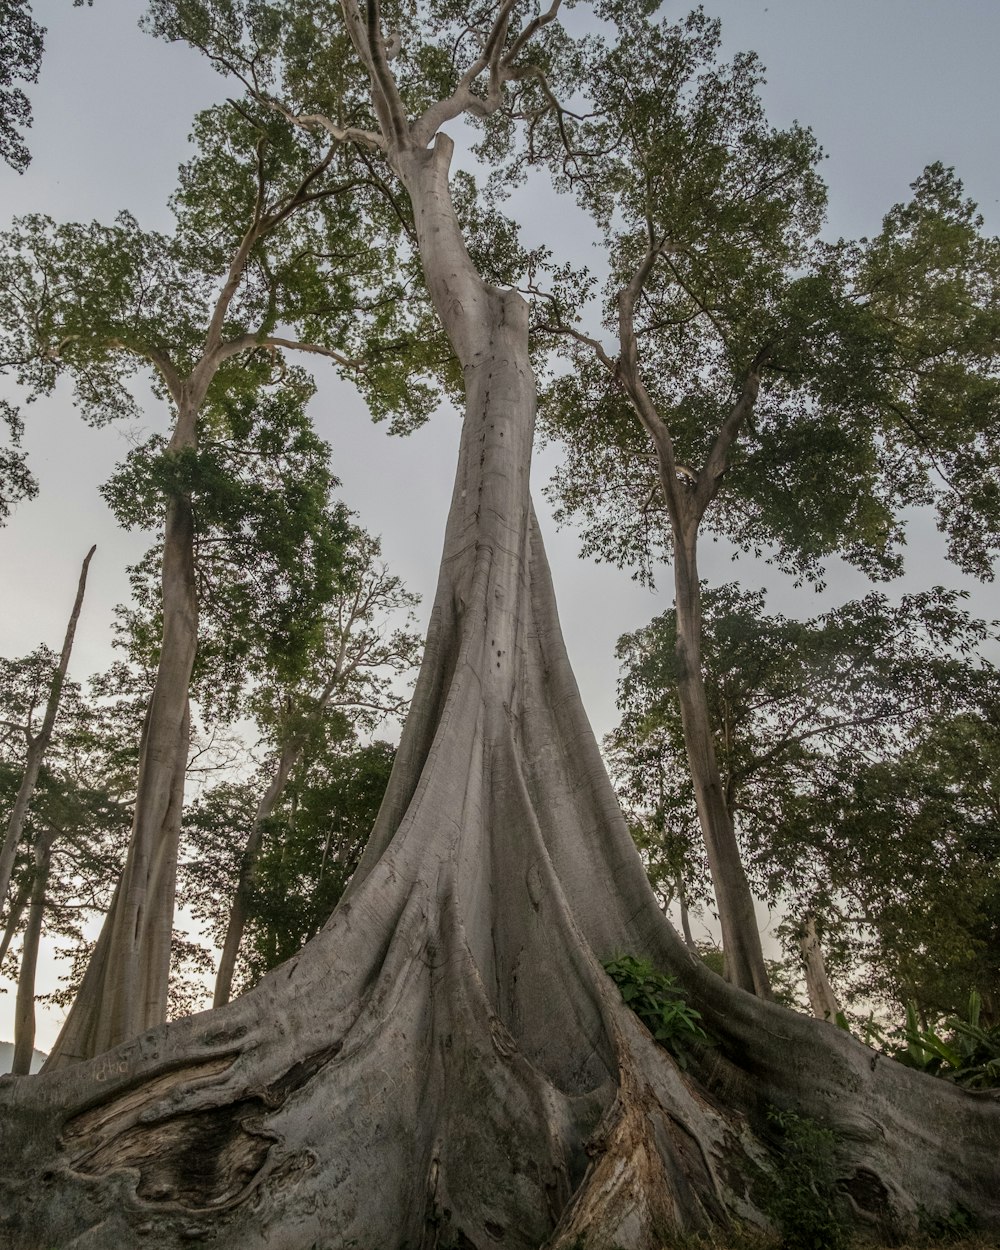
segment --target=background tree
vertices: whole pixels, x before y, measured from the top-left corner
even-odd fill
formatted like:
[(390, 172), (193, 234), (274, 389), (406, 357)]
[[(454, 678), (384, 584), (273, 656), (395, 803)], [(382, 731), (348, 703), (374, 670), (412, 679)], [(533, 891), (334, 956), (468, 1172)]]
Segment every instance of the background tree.
[[(317, 785), (310, 775), (325, 757), (327, 771), (343, 769), (343, 763), (329, 754), (334, 745), (341, 754), (348, 743), (356, 742), (358, 730), (369, 730), (403, 709), (403, 698), (389, 683), (415, 665), (420, 641), (404, 626), (392, 625), (392, 617), (411, 610), (417, 601), (381, 561), (379, 541), (356, 529), (345, 556), (341, 594), (326, 606), (323, 627), (308, 661), (300, 666), (298, 680), (290, 684), (287, 664), (279, 664), (273, 680), (255, 689), (250, 702), (275, 754), (269, 776), (259, 782), (260, 792), (252, 817), (240, 826), (250, 829), (239, 864), (236, 889), (225, 926), (214, 997), (216, 1007), (229, 999), (238, 950), (247, 920), (260, 907), (251, 901), (259, 889), (256, 880), (269, 826), (273, 835), (276, 810), (294, 773), (299, 772), (294, 809), (305, 808), (300, 794), (308, 776), (310, 791)], [(362, 784), (362, 796), (344, 794), (344, 809), (325, 813), (340, 831), (336, 861), (341, 877), (334, 896), (326, 888), (307, 906), (298, 892), (300, 915), (327, 918), (354, 867), (381, 800), (377, 768), (373, 779)], [(291, 931), (311, 935), (318, 926), (306, 924)], [(362, 753), (355, 766), (363, 773), (369, 756)], [(317, 872), (320, 879), (329, 853), (329, 843)], [(283, 862), (287, 850), (283, 847), (276, 858)], [(373, 760), (383, 760), (376, 750)]]
[(643, 6), (627, 2), (603, 6), (620, 36), (587, 44), (566, 61), (583, 101), (574, 118), (517, 98), (483, 150), (495, 157), (509, 148), (515, 119), (525, 118), (529, 142), (513, 162), (546, 161), (603, 232), (610, 271), (599, 330), (578, 318), (580, 284), (554, 284), (539, 325), (561, 337), (572, 370), (555, 378), (541, 407), (545, 431), (567, 442), (567, 460), (555, 483), (562, 514), (583, 522), (585, 551), (649, 571), (660, 552), (672, 559), (677, 613), (678, 678), (687, 751), (720, 914), (729, 973), (742, 988), (768, 992), (752, 902), (728, 811), (701, 677), (698, 539), (705, 530), (816, 581), (828, 556), (839, 554), (878, 578), (901, 571), (902, 508), (934, 504), (953, 560), (983, 578), (997, 549), (1000, 453), (990, 417), (997, 403), (996, 348), (1000, 309), (1000, 244), (980, 234), (981, 221), (952, 171), (933, 165), (914, 183), (915, 199), (892, 210), (871, 242), (825, 244), (820, 237), (826, 193), (817, 171), (822, 153), (808, 129), (770, 127), (758, 95), (762, 68), (751, 53), (720, 64), (720, 25), (699, 11), (677, 24), (647, 16)]
[[(273, 775), (263, 768), (250, 781), (212, 787), (195, 800), (186, 816), (185, 841), (189, 850), (181, 865), (179, 897), (222, 948), (238, 914), (241, 941), (231, 967), (226, 967), (226, 994), (243, 994), (266, 973), (299, 951), (328, 920), (356, 866), (378, 812), (392, 766), (395, 749), (382, 741), (359, 747), (340, 718), (333, 718), (335, 731), (312, 739), (311, 749), (301, 757), (265, 818), (260, 815), (261, 795)], [(250, 828), (258, 836), (252, 874), (241, 874), (246, 854), (232, 832)], [(234, 908), (234, 883), (238, 891), (239, 909)], [(216, 997), (222, 978), (216, 973)]]
[[(36, 392), (50, 390), (61, 370), (73, 375), (80, 409), (95, 422), (136, 408), (125, 382), (142, 365), (153, 367), (154, 386), (172, 408), (172, 429), (159, 458), (163, 527), (161, 581), (162, 638), (142, 751), (132, 850), (90, 974), (49, 1060), (53, 1065), (89, 1055), (162, 1019), (166, 1008), (174, 879), (189, 731), (188, 691), (198, 644), (194, 493), (203, 510), (253, 506), (253, 482), (237, 501), (234, 486), (252, 465), (266, 478), (269, 441), (304, 423), (302, 412), (311, 390), (295, 369), (272, 381), (272, 355), (298, 347), (348, 365), (343, 340), (367, 332), (375, 346), (363, 376), (371, 383), (384, 374), (379, 411), (396, 396), (406, 413), (419, 415), (424, 401), (419, 378), (402, 398), (395, 372), (379, 357), (378, 343), (410, 323), (405, 299), (370, 308), (367, 296), (373, 276), (391, 253), (391, 233), (376, 246), (356, 244), (364, 202), (344, 200), (356, 186), (375, 203), (381, 195), (338, 147), (303, 139), (269, 111), (256, 120), (246, 109), (209, 110), (195, 125), (200, 152), (182, 171), (175, 207), (178, 229), (172, 238), (142, 231), (126, 213), (112, 226), (60, 226), (39, 217), (24, 219), (6, 238), (1, 317), (20, 380)], [(212, 440), (215, 431), (246, 459), (227, 480)], [(323, 512), (303, 489), (298, 512), (322, 524)], [(286, 526), (285, 566), (293, 567), (291, 544), (302, 539), (301, 526)], [(324, 281), (332, 258), (346, 264), (357, 255), (355, 268)], [(269, 541), (278, 543), (286, 515), (257, 519), (273, 525)], [(281, 335), (281, 325), (297, 326), (305, 338)], [(126, 523), (143, 502), (123, 502)], [(315, 534), (314, 546), (328, 548), (334, 536)], [(247, 523), (230, 511), (231, 527)]]
[(13, 169), (21, 173), (31, 158), (20, 131), (31, 124), (31, 107), (23, 89), (15, 84), (36, 82), (39, 71), (44, 41), (44, 28), (34, 21), (28, 0), (3, 0), (0, 10), (0, 118), (0, 157)]
[(34, 705), (27, 707), (23, 730), (27, 744), (24, 772), (10, 813), (0, 854), (0, 907), (5, 902), (14, 861), (29, 806), (36, 786), (41, 765), (50, 742), (58, 713), (62, 687), (66, 677), (78, 620), (84, 598), (88, 567), (97, 547), (92, 547), (83, 562), (75, 598), (64, 638), (61, 654), (53, 675), (41, 723), (36, 733), (33, 722), (35, 710)]
[[(26, 809), (0, 947), (0, 962), (4, 975), (17, 982), (16, 1049), (14, 1071), (28, 1070), (34, 1033), (35, 961), (42, 932), (61, 945), (60, 954), (69, 971), (64, 984), (47, 996), (50, 1001), (67, 1003), (79, 987), (84, 962), (93, 945), (86, 937), (88, 919), (105, 910), (123, 861), (134, 789), (137, 746), (148, 685), (137, 685), (136, 677), (119, 666), (91, 682), (88, 692), (67, 678), (62, 683), (60, 716), (39, 769), (31, 805)], [(43, 646), (26, 658), (0, 662), (3, 721), (7, 727), (0, 743), (0, 810), (12, 809), (22, 788), (29, 747), (20, 726), (58, 678), (60, 658)]]
[[(948, 950), (963, 947), (961, 914), (969, 914), (995, 874), (975, 855), (963, 858), (960, 813), (970, 801), (980, 812), (977, 823), (990, 822), (978, 794), (991, 786), (989, 770), (968, 772), (968, 795), (952, 791), (953, 808), (933, 823), (937, 845), (920, 829), (918, 793), (942, 790), (927, 746), (954, 725), (984, 726), (997, 697), (997, 672), (979, 656), (994, 634), (989, 626), (970, 617), (957, 593), (936, 590), (903, 597), (896, 608), (877, 593), (803, 623), (765, 613), (764, 596), (732, 585), (704, 591), (703, 664), (710, 715), (726, 798), (755, 889), (769, 908), (790, 912), (789, 955), (799, 943), (799, 924), (818, 923), (840, 950), (839, 971), (856, 996), (902, 1004), (911, 994), (897, 974), (907, 945), (941, 964), (942, 980), (947, 980)], [(690, 830), (697, 817), (676, 692), (676, 616), (670, 611), (619, 642), (621, 724), (607, 740), (612, 770), (654, 857), (666, 855), (687, 872), (686, 890), (697, 899), (707, 888), (700, 860), (675, 833), (659, 837), (659, 830)], [(975, 877), (981, 881), (966, 909), (945, 905), (955, 927), (946, 940), (927, 898)], [(901, 913), (909, 917), (905, 940), (898, 934), (893, 960), (877, 946)], [(961, 1006), (974, 986), (961, 976), (952, 1001)], [(942, 882), (941, 855), (955, 868)], [(975, 925), (964, 929), (966, 949), (974, 941)], [(921, 777), (917, 762), (923, 758), (930, 767)], [(916, 788), (907, 811), (906, 786)]]

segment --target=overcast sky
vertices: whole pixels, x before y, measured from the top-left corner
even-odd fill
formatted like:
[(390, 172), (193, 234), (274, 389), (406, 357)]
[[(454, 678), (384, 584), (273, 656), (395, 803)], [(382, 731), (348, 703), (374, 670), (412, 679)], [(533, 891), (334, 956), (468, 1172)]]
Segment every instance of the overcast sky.
[[(994, 0), (707, 0), (706, 9), (722, 18), (727, 51), (754, 48), (767, 66), (766, 102), (772, 122), (810, 124), (828, 155), (823, 171), (830, 187), (829, 235), (866, 235), (876, 232), (885, 209), (908, 196), (909, 184), (931, 160), (954, 165), (995, 233), (1000, 229), (1000, 170), (996, 157), (1000, 88), (995, 62), (1000, 42), (1000, 5)], [(49, 29), (40, 83), (33, 90), (32, 164), (22, 177), (0, 166), (0, 224), (15, 214), (41, 211), (61, 220), (109, 220), (125, 207), (147, 228), (170, 228), (167, 205), (195, 111), (228, 95), (225, 83), (187, 47), (161, 44), (137, 30), (137, 0), (95, 0), (94, 8), (73, 8), (68, 0), (35, 0), (35, 15)], [(71, 673), (77, 679), (108, 664), (111, 611), (128, 593), (124, 567), (145, 551), (146, 538), (120, 534), (97, 491), (138, 431), (114, 427), (93, 431), (74, 415), (66, 390), (28, 408), (26, 445), (41, 488), (38, 500), (22, 504), (0, 536), (0, 655), (21, 656), (43, 641), (59, 648), (82, 557), (97, 542)], [(430, 605), (458, 444), (459, 418), (445, 410), (409, 439), (394, 439), (372, 424), (351, 389), (322, 369), (312, 416), (330, 444), (344, 499), (367, 528), (382, 535), (389, 565)], [(602, 735), (615, 723), (615, 640), (669, 606), (668, 575), (654, 594), (634, 585), (628, 574), (579, 560), (573, 532), (555, 532), (539, 488), (555, 453), (549, 450), (535, 466), (535, 493), (550, 556), (567, 644), (595, 730)], [(792, 589), (774, 570), (713, 548), (706, 553), (702, 574), (714, 583), (733, 578), (772, 590), (771, 607), (802, 617), (867, 591), (869, 583), (851, 570), (834, 569), (824, 594)], [(568, 203), (532, 189), (515, 200), (528, 244), (542, 242), (577, 259), (590, 259), (589, 240)], [(970, 585), (974, 610), (988, 617), (1000, 615), (995, 590), (965, 583), (944, 561), (932, 523), (916, 519), (907, 576), (888, 588), (893, 595), (935, 584)], [(143, 432), (165, 428), (165, 415), (151, 399)], [(13, 994), (0, 997), (0, 1037), (8, 1036)], [(39, 1025), (39, 1045), (51, 1043), (54, 1024)]]

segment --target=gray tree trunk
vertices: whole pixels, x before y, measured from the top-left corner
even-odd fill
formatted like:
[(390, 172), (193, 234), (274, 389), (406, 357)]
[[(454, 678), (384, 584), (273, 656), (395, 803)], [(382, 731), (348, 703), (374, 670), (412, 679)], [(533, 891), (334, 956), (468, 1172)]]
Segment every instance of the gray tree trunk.
[(697, 523), (675, 527), (674, 544), (677, 680), (685, 744), (700, 821), (719, 912), (726, 976), (737, 986), (764, 998), (771, 993), (752, 897), (740, 853), (718, 763), (701, 665), (702, 610), (697, 561)]
[[(197, 648), (197, 599), (195, 582), (192, 508), (189, 498), (175, 495), (167, 506), (162, 574), (163, 631), (157, 674), (142, 733), (135, 810), (126, 862), (77, 997), (45, 1065), (46, 1071), (89, 1059), (165, 1020), (166, 1014), (177, 858), (189, 737), (188, 691)], [(194, 446), (194, 411), (180, 415), (171, 448)]]
[(263, 844), (264, 828), (284, 790), (292, 770), (302, 754), (305, 742), (304, 736), (298, 736), (283, 746), (273, 777), (258, 803), (253, 825), (241, 858), (237, 885), (232, 904), (215, 983), (213, 1006), (224, 1006), (230, 999), (236, 960), (249, 913), (249, 905)]
[(817, 930), (815, 915), (810, 912), (804, 918), (798, 932), (799, 949), (806, 978), (806, 986), (811, 1009), (816, 1018), (835, 1022), (842, 1008), (827, 974), (822, 949)]
[(57, 831), (50, 829), (42, 832), (36, 837), (33, 851), (34, 867), (28, 919), (23, 943), (16, 995), (14, 1049), (11, 1072), (20, 1075), (29, 1075), (34, 1051), (35, 1027), (35, 979), (40, 938), (45, 907), (52, 844)]
[(17, 849), (43, 760), (52, 736), (85, 592), (89, 565), (97, 546), (92, 546), (82, 564), (76, 595), (69, 619), (59, 660), (51, 685), (42, 724), (37, 735), (32, 736), (27, 726), (28, 748), (25, 769), (8, 823), (3, 844), (0, 850), (0, 908), (6, 898)]
[[(467, 400), (457, 475), (424, 661), (387, 795), (361, 865), (326, 928), (295, 957), (230, 1005), (153, 1030), (90, 1062), (40, 1077), (0, 1079), (0, 1248), (81, 1250), (138, 1245), (155, 1250), (205, 1243), (217, 1250), (395, 1250), (455, 1246), (473, 1250), (660, 1249), (675, 1229), (689, 1234), (737, 1217), (762, 1225), (759, 1176), (777, 1171), (767, 1113), (772, 1104), (826, 1121), (836, 1133), (843, 1217), (877, 1232), (913, 1229), (918, 1213), (970, 1208), (987, 1229), (1000, 1230), (1000, 1105), (882, 1059), (846, 1034), (729, 986), (688, 953), (661, 913), (610, 787), (564, 650), (550, 578), (527, 487), (534, 401), (524, 305), (517, 295), (485, 288), (458, 247), (446, 186), (449, 146), (439, 140), (432, 153), (407, 153), (399, 164), (415, 207), (429, 281), (465, 372)], [(625, 1005), (599, 961), (617, 951), (646, 956), (679, 978), (716, 1039), (682, 1072)]]

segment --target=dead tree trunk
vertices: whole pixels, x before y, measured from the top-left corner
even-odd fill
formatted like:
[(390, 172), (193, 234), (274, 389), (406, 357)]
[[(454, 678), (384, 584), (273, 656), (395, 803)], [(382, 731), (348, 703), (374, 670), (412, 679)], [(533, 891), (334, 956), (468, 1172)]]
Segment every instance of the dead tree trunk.
[(842, 1008), (827, 974), (824, 957), (817, 930), (816, 917), (811, 911), (804, 917), (798, 932), (798, 941), (802, 963), (805, 974), (807, 991), (812, 1012), (816, 1018), (835, 1022), (842, 1012)]
[(32, 735), (28, 725), (25, 729), (28, 739), (28, 749), (24, 773), (15, 800), (0, 853), (0, 908), (6, 898), (18, 845), (43, 760), (52, 735), (84, 597), (89, 566), (97, 546), (92, 546), (82, 564), (76, 595), (68, 623), (58, 664), (52, 680), (42, 725), (37, 735)]
[[(415, 207), (430, 283), (464, 369), (468, 397), (456, 481), (423, 665), (387, 795), (361, 865), (326, 928), (296, 956), (229, 1006), (158, 1028), (74, 1069), (0, 1082), (0, 1248), (86, 1250), (117, 1245), (176, 1250), (203, 1240), (218, 1250), (435, 1247), (659, 1250), (674, 1229), (688, 1234), (737, 1217), (764, 1225), (759, 1178), (776, 1170), (767, 1112), (774, 1105), (825, 1121), (835, 1131), (843, 1218), (879, 1231), (912, 1230), (919, 1210), (949, 1212), (962, 1203), (989, 1229), (1000, 1230), (1000, 1105), (887, 1061), (846, 1034), (727, 985), (689, 953), (662, 915), (608, 781), (564, 650), (545, 556), (527, 492), (535, 389), (528, 357), (526, 310), (519, 296), (484, 287), (457, 249), (446, 193), (448, 146), (439, 139), (432, 152), (409, 152), (400, 163)], [(716, 1040), (683, 1072), (624, 1004), (599, 961), (617, 951), (643, 955), (678, 975)]]

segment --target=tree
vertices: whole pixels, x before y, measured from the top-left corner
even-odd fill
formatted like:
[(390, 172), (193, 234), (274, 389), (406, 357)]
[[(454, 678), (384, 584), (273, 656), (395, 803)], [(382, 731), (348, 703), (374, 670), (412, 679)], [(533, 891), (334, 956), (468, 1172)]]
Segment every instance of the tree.
[[(924, 947), (947, 959), (930, 926), (921, 933), (920, 922), (930, 912), (915, 900), (940, 886), (940, 857), (946, 854), (954, 867), (948, 878), (991, 877), (977, 857), (956, 873), (960, 822), (936, 821), (937, 850), (908, 822), (898, 795), (895, 819), (887, 821), (888, 794), (878, 801), (878, 778), (915, 781), (919, 746), (958, 716), (981, 720), (997, 697), (997, 672), (978, 655), (993, 634), (987, 623), (970, 618), (957, 593), (940, 589), (904, 596), (896, 607), (876, 592), (807, 622), (766, 614), (764, 596), (731, 584), (703, 592), (703, 668), (710, 718), (726, 798), (756, 895), (794, 918), (787, 930), (791, 955), (798, 949), (802, 926), (818, 980), (816, 920), (849, 954), (838, 966), (862, 997), (905, 1001), (906, 992), (886, 994), (886, 977), (859, 970), (858, 947), (874, 967), (889, 968), (867, 935), (880, 930), (894, 904), (910, 914), (909, 951)], [(621, 723), (607, 740), (612, 771), (654, 867), (665, 858), (671, 865), (671, 891), (704, 897), (704, 872), (689, 833), (698, 824), (676, 691), (676, 615), (669, 611), (619, 642)], [(954, 792), (955, 816), (972, 799), (979, 779), (970, 777), (968, 795)]]
[[(280, 370), (280, 353), (299, 349), (351, 367), (343, 348), (353, 335), (370, 335), (372, 350), (362, 356), (368, 386), (382, 378), (381, 411), (401, 392), (379, 348), (409, 322), (406, 300), (369, 308), (367, 287), (392, 251), (392, 223), (380, 247), (353, 245), (365, 200), (344, 198), (357, 185), (376, 203), (382, 197), (341, 147), (303, 139), (273, 114), (228, 107), (203, 114), (195, 126), (200, 152), (182, 171), (176, 202), (177, 232), (171, 237), (148, 233), (124, 212), (113, 227), (56, 224), (42, 217), (25, 218), (5, 237), (0, 319), (6, 331), (6, 359), (33, 393), (49, 391), (62, 371), (73, 376), (80, 410), (97, 423), (136, 408), (125, 382), (139, 367), (151, 367), (155, 389), (171, 408), (171, 433), (146, 449), (146, 490), (134, 498), (117, 495), (118, 513), (126, 523), (148, 522), (150, 495), (159, 503), (162, 534), (159, 595), (161, 630), (157, 674), (143, 736), (130, 855), (86, 979), (48, 1063), (53, 1066), (89, 1056), (165, 1018), (177, 851), (190, 726), (189, 692), (198, 646), (199, 598), (197, 544), (221, 540), (204, 531), (229, 523), (229, 557), (234, 547), (232, 530), (255, 523), (292, 569), (311, 523), (309, 570), (329, 579), (338, 518), (325, 512), (326, 485), (314, 469), (274, 512), (275, 492), (267, 490), (268, 460), (307, 438), (304, 408), (312, 390), (299, 370)], [(354, 271), (327, 279), (329, 255), (359, 256)], [(419, 417), (424, 394), (418, 382), (396, 406)], [(218, 446), (225, 442), (230, 456), (245, 458), (234, 472)], [(299, 328), (300, 338), (281, 334), (282, 324)]]
[[(278, 756), (254, 811), (240, 865), (236, 890), (225, 929), (213, 1003), (218, 1007), (229, 1000), (237, 955), (251, 907), (267, 827), (294, 772), (305, 762), (307, 774), (317, 761), (303, 758), (326, 745), (331, 712), (338, 718), (334, 732), (337, 739), (354, 739), (358, 727), (372, 728), (386, 716), (401, 711), (400, 699), (387, 686), (387, 680), (414, 666), (419, 645), (416, 637), (401, 627), (389, 628), (386, 618), (404, 608), (410, 610), (416, 601), (380, 560), (380, 542), (357, 530), (346, 561), (344, 592), (327, 610), (324, 631), (306, 677), (291, 687), (257, 691), (253, 703), (269, 729)], [(350, 875), (377, 812), (377, 803), (365, 825), (365, 808), (345, 801), (339, 808), (327, 809), (328, 818), (338, 820), (342, 835), (346, 824), (353, 830), (343, 850), (340, 884), (334, 897), (327, 890), (307, 904), (307, 911), (325, 921)], [(308, 937), (319, 927), (305, 924)], [(346, 806), (356, 809), (348, 818)]]
[[(1000, 452), (990, 415), (997, 406), (996, 344), (1000, 320), (1000, 242), (982, 236), (981, 221), (953, 171), (934, 164), (914, 184), (914, 200), (891, 210), (875, 240), (826, 244), (820, 238), (826, 191), (816, 171), (822, 154), (812, 134), (796, 124), (782, 132), (768, 124), (758, 93), (762, 70), (752, 53), (719, 63), (720, 26), (699, 10), (677, 24), (647, 16), (647, 6), (624, 0), (602, 6), (618, 37), (585, 45), (568, 62), (581, 103), (573, 116), (518, 103), (516, 115), (527, 118), (531, 146), (515, 149), (514, 169), (529, 159), (547, 162), (603, 231), (610, 274), (605, 290), (603, 327), (595, 331), (580, 320), (581, 283), (561, 279), (548, 290), (541, 325), (562, 339), (572, 370), (554, 379), (542, 406), (543, 428), (568, 442), (568, 459), (556, 485), (563, 515), (583, 520), (586, 550), (649, 571), (654, 555), (667, 550), (673, 563), (678, 682), (687, 752), (720, 915), (729, 975), (746, 990), (769, 992), (760, 941), (715, 749), (701, 673), (699, 539), (705, 531), (772, 558), (801, 577), (820, 578), (826, 557), (839, 553), (876, 577), (900, 571), (901, 509), (934, 503), (954, 560), (985, 578), (998, 547)], [(510, 127), (486, 142), (493, 159), (508, 152)]]
[[(360, 747), (341, 722), (341, 735), (330, 733), (301, 759), (266, 818), (260, 818), (261, 791), (270, 779), (263, 768), (250, 783), (214, 786), (191, 805), (184, 830), (190, 856), (181, 865), (179, 897), (205, 925), (225, 954), (225, 938), (234, 931), (233, 916), (238, 918), (240, 942), (231, 964), (220, 962), (215, 994), (224, 983), (227, 997), (247, 992), (266, 973), (299, 951), (326, 923), (353, 873), (373, 825), (387, 785), (395, 750), (383, 741)], [(244, 874), (245, 854), (233, 840), (232, 830), (250, 828), (257, 837), (252, 874)]]
[(19, 130), (31, 124), (31, 105), (22, 89), (14, 84), (18, 82), (33, 82), (37, 80), (43, 48), (45, 30), (34, 21), (28, 0), (3, 0), (0, 10), (0, 110), (0, 159), (18, 172), (23, 172), (31, 158)]
[[(151, 1247), (211, 1236), (218, 1246), (339, 1242), (381, 1247), (444, 1244), (569, 1247), (583, 1240), (652, 1250), (675, 1227), (692, 1232), (737, 1216), (764, 1223), (754, 1178), (776, 1170), (766, 1108), (776, 1104), (830, 1124), (844, 1219), (912, 1228), (918, 1210), (974, 1209), (986, 1228), (1000, 1224), (995, 1182), (1000, 1123), (997, 1107), (888, 1063), (845, 1034), (729, 986), (690, 955), (662, 916), (611, 790), (566, 657), (527, 480), (535, 400), (526, 306), (518, 293), (486, 283), (467, 255), (447, 184), (454, 147), (441, 128), (464, 113), (498, 109), (509, 81), (543, 80), (547, 43), (560, 41), (556, 7), (530, 17), (509, 3), (482, 15), (436, 11), (427, 30), (403, 7), (390, 13), (399, 33), (385, 30), (376, 4), (362, 11), (348, 0), (343, 11), (291, 9), (272, 22), (253, 4), (246, 48), (233, 40), (234, 5), (189, 4), (178, 10), (201, 42), (249, 77), (269, 52), (288, 55), (267, 87), (290, 115), (334, 125), (382, 156), (410, 197), (428, 287), (465, 377), (466, 403), (456, 484), (424, 659), (385, 800), (358, 869), (328, 925), (295, 957), (227, 1007), (155, 1030), (76, 1070), (0, 1084), (5, 1167), (0, 1220), (8, 1243), (33, 1248), (92, 1236), (124, 1241), (136, 1228)], [(717, 1041), (680, 1068), (627, 1006), (599, 960), (629, 950), (674, 973)], [(337, 91), (330, 67), (367, 86), (368, 101)], [(164, 25), (179, 12), (165, 3), (157, 8)]]
[[(88, 693), (60, 673), (61, 659), (44, 646), (22, 660), (0, 661), (0, 717), (7, 728), (0, 738), (0, 808), (16, 810), (31, 763), (38, 763), (30, 804), (25, 809), (0, 948), (2, 973), (17, 982), (14, 1072), (30, 1063), (34, 1031), (35, 965), (42, 932), (65, 945), (62, 956), (72, 956), (67, 983), (51, 995), (50, 1001), (66, 1003), (77, 989), (82, 971), (79, 958), (90, 951), (86, 920), (107, 908), (113, 883), (122, 868), (133, 794), (136, 748), (148, 686), (136, 694), (135, 681), (117, 668), (91, 682)], [(36, 751), (41, 732), (28, 736), (37, 707), (58, 685), (60, 710), (42, 759)]]

